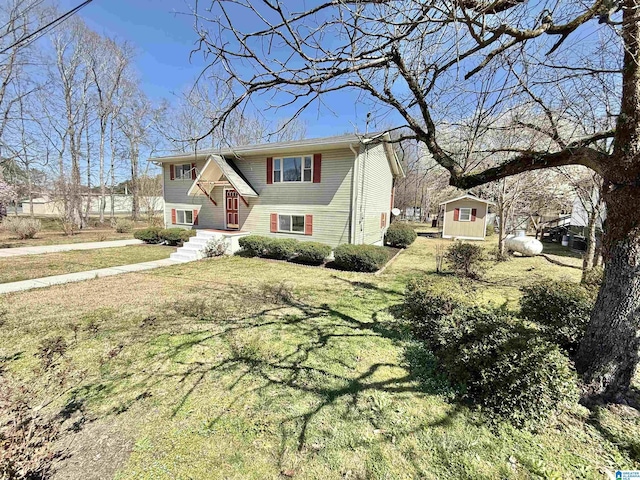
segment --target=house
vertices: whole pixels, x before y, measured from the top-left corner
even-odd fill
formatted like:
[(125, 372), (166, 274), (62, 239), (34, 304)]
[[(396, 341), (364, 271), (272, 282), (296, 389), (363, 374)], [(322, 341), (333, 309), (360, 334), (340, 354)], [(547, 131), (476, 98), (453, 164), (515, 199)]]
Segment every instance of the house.
[(195, 228), (201, 230), (216, 230), (229, 236), (252, 234), (321, 242), (334, 246), (345, 243), (381, 245), (390, 220), (395, 179), (404, 174), (387, 132), (368, 135), (347, 135), (192, 152), (149, 159), (162, 167), (165, 208), (165, 226), (170, 227)]
[(443, 225), (442, 238), (448, 238), (474, 240), (484, 240), (486, 235), (486, 227), (489, 216), (488, 206), (493, 204), (493, 202), (487, 201), (468, 193), (462, 196), (440, 203), (441, 213), (443, 217)]

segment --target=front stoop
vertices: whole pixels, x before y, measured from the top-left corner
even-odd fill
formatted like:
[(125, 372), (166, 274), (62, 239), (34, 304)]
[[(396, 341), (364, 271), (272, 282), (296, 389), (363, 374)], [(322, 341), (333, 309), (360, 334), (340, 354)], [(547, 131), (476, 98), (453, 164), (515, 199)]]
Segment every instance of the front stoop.
[(250, 234), (250, 232), (226, 231), (198, 229), (196, 236), (190, 238), (188, 242), (184, 243), (176, 252), (170, 255), (171, 259), (181, 262), (186, 262), (195, 261), (204, 258), (202, 251), (206, 244), (211, 239), (224, 239), (227, 243), (226, 255), (232, 255), (240, 249), (239, 239)]

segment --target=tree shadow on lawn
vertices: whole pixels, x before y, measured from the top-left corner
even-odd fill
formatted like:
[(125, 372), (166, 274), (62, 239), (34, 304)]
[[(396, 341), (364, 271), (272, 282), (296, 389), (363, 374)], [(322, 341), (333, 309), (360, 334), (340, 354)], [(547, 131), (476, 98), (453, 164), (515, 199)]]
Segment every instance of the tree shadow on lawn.
[[(231, 378), (225, 387), (228, 392), (237, 391), (219, 415), (210, 420), (207, 427), (212, 429), (241, 400), (255, 394), (267, 396), (276, 389), (280, 394), (297, 398), (301, 395), (312, 400), (300, 403), (311, 406), (302, 413), (284, 415), (279, 422), (281, 432), (294, 431), (298, 451), (305, 450), (310, 423), (329, 407), (345, 406), (356, 409), (366, 395), (413, 393), (432, 395), (448, 395), (451, 389), (444, 378), (436, 373), (434, 358), (417, 343), (407, 340), (407, 331), (402, 324), (392, 321), (377, 321), (380, 314), (397, 314), (397, 307), (385, 307), (372, 312), (370, 321), (363, 321), (327, 304), (316, 306), (294, 300), (267, 308), (228, 322), (211, 322), (209, 329), (175, 335), (163, 333), (169, 338), (157, 352), (147, 355), (146, 364), (134, 372), (129, 370), (80, 388), (75, 393), (75, 397), (98, 400), (119, 391), (126, 391), (128, 397), (112, 414), (122, 413), (136, 403), (154, 394), (155, 389), (167, 389), (166, 382), (175, 382), (176, 387), (184, 386), (183, 392), (171, 408), (172, 417), (178, 415), (190, 398), (207, 382), (219, 382)], [(404, 347), (404, 358), (399, 362), (382, 361), (369, 363), (363, 371), (357, 370), (361, 359), (344, 355), (339, 343), (345, 339), (376, 339), (386, 339), (391, 342), (389, 347)], [(198, 347), (211, 347), (210, 341), (221, 341), (228, 350), (217, 359), (198, 361), (184, 361), (180, 359)], [(294, 347), (274, 354), (260, 350), (267, 343), (270, 335), (277, 345), (279, 335), (290, 335), (288, 345)], [(445, 425), (457, 411), (455, 407), (436, 423)], [(166, 371), (167, 364), (182, 367), (179, 372)], [(243, 335), (253, 335), (257, 342), (243, 342)], [(284, 446), (292, 436), (288, 434), (280, 440)], [(372, 284), (361, 288), (378, 291)], [(404, 435), (427, 426), (419, 425)], [(286, 451), (281, 447), (280, 462)], [(208, 325), (201, 317), (199, 324)], [(397, 373), (384, 369), (398, 369)], [(352, 348), (361, 348), (359, 343)]]

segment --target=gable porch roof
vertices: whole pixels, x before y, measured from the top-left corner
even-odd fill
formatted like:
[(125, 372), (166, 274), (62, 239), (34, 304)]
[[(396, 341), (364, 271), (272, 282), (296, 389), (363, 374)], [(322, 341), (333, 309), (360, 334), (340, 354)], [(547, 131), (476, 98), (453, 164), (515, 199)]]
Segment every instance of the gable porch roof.
[[(199, 194), (209, 195), (213, 188), (223, 185), (226, 182), (221, 182), (222, 177), (226, 178), (228, 182), (238, 193), (241, 197), (258, 197), (258, 194), (240, 172), (236, 170), (232, 162), (219, 155), (209, 155), (203, 169), (197, 173), (197, 176), (187, 193), (190, 196), (201, 195)], [(207, 190), (207, 186), (212, 187)]]

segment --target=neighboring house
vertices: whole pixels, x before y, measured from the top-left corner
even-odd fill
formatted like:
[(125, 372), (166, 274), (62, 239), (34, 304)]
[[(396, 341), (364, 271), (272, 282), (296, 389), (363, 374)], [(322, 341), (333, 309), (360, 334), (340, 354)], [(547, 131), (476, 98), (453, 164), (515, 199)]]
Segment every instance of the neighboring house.
[[(576, 196), (574, 200), (571, 212), (571, 217), (570, 225), (573, 230), (578, 234), (584, 235), (589, 222), (589, 218), (590, 214), (585, 207), (585, 203), (581, 200), (579, 196)], [(599, 217), (596, 221), (596, 226), (597, 230), (602, 231), (604, 223), (606, 219), (606, 209), (603, 205), (600, 212)], [(591, 201), (586, 203), (597, 204), (599, 201), (599, 192), (595, 188), (592, 194)]]
[(217, 150), (206, 150), (149, 159), (162, 166), (165, 207), (165, 225), (186, 228), (213, 229), (321, 242), (334, 246), (345, 243), (366, 244), (382, 244), (390, 219), (395, 178), (404, 174), (392, 147), (388, 132), (364, 136), (350, 135), (247, 146)]
[(449, 238), (475, 240), (484, 240), (486, 235), (486, 226), (488, 219), (488, 206), (494, 203), (479, 198), (470, 194), (465, 195), (443, 202), (440, 205), (443, 218), (443, 227), (442, 238)]

